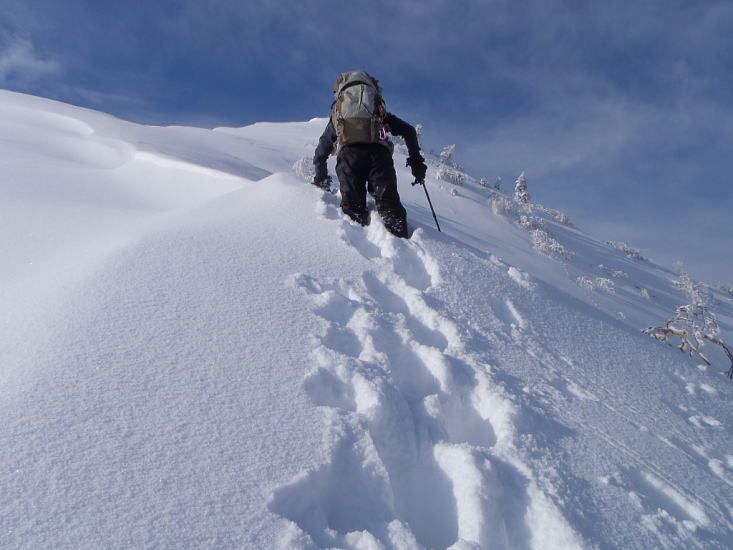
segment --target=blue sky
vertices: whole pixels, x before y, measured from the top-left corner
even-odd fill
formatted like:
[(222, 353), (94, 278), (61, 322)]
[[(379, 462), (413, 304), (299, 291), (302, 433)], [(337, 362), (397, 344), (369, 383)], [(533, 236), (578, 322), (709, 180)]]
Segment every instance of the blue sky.
[(733, 284), (733, 193), (730, 182), (733, 165), (733, 2), (660, 0), (605, 2), (569, 1), (378, 1), (355, 3), (322, 0), (295, 2), (212, 0), (109, 1), (103, 0), (0, 0), (0, 87), (58, 99), (146, 123), (238, 126), (260, 121), (304, 120), (328, 114), (332, 81), (340, 71), (365, 68), (381, 80), (390, 111), (411, 122), (424, 124), (426, 149), (457, 143), (456, 158), (476, 177), (502, 177), (506, 189), (525, 170), (534, 200), (567, 212), (579, 226), (600, 238), (626, 241), (667, 266), (681, 259), (696, 278)]

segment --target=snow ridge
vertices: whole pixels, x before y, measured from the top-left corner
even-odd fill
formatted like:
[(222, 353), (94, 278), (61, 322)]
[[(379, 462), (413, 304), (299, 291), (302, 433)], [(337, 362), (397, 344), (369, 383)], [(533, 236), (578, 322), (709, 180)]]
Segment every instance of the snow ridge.
[[(327, 437), (332, 459), (314, 471), (302, 472), (295, 480), (275, 490), (269, 508), (298, 525), (282, 542), (284, 548), (407, 549), (430, 548), (473, 549), (533, 548), (542, 539), (542, 548), (582, 548), (580, 542), (559, 511), (539, 491), (530, 469), (518, 459), (516, 421), (518, 406), (491, 376), (491, 367), (468, 352), (460, 327), (431, 304), (430, 289), (441, 282), (439, 270), (420, 229), (407, 241), (393, 238), (377, 220), (365, 230), (342, 218), (332, 196), (326, 195), (318, 206), (320, 215), (336, 223), (342, 240), (371, 261), (375, 268), (363, 273), (359, 280), (319, 279), (300, 273), (289, 281), (312, 298), (314, 313), (323, 320), (323, 329), (313, 346), (314, 367), (303, 383), (314, 404), (328, 409), (330, 424)], [(522, 327), (524, 322), (509, 300), (506, 305)], [(529, 523), (532, 516), (543, 517), (545, 522)]]

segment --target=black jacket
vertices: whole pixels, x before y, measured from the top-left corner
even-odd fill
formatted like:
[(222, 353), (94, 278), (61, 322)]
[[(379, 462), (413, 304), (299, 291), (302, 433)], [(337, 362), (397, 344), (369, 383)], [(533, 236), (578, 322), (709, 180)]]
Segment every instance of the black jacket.
[[(405, 141), (408, 151), (409, 158), (421, 158), (420, 151), (416, 130), (413, 126), (390, 113), (387, 113), (384, 120), (385, 127), (393, 135), (402, 137)], [(328, 172), (326, 165), (328, 157), (333, 150), (334, 143), (337, 139), (337, 134), (330, 118), (329, 122), (319, 140), (313, 160), (317, 175), (324, 175)]]

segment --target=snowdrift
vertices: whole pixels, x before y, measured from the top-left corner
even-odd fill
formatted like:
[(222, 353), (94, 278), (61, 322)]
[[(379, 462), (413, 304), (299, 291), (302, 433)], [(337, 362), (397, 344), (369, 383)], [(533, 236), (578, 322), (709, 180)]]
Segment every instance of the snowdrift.
[[(469, 177), (457, 185), (436, 179), (437, 160), (431, 161), (428, 184), (444, 233), (436, 232), (421, 189), (411, 187), (399, 148), (395, 160), (413, 236), (408, 242), (391, 237), (374, 214), (370, 227), (358, 227), (340, 215), (337, 196), (318, 192), (292, 172), (298, 159), (311, 156), (326, 120), (217, 129), (142, 126), (53, 101), (0, 90), (0, 284), (0, 415), (0, 523), (2, 548), (276, 548), (415, 549), (730, 548), (733, 544), (733, 454), (728, 366), (720, 350), (708, 349), (711, 368), (642, 334), (639, 329), (664, 322), (686, 299), (675, 285), (676, 274), (619, 246), (598, 242), (575, 227), (561, 213), (490, 191)], [(724, 340), (733, 341), (733, 305), (730, 294), (709, 288)]]

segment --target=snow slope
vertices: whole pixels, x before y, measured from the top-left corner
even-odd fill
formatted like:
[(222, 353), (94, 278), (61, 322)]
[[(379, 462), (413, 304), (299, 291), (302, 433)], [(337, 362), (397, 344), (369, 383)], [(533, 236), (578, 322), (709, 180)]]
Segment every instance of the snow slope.
[[(524, 207), (468, 181), (460, 188), (434, 179), (434, 165), (427, 181), (444, 233), (436, 232), (421, 188), (411, 188), (401, 153), (396, 154), (400, 188), (414, 233), (410, 242), (392, 238), (374, 215), (369, 228), (357, 227), (339, 214), (337, 196), (318, 192), (291, 172), (296, 160), (311, 156), (325, 120), (213, 130), (144, 126), (43, 99), (0, 90), (0, 331), (0, 464), (0, 548), (282, 548), (411, 549), (730, 548), (733, 544), (733, 465), (731, 387), (722, 353), (709, 349), (710, 368), (640, 333), (642, 327), (663, 322), (686, 300), (673, 284), (674, 272), (596, 241), (542, 206)], [(733, 342), (733, 304), (728, 294), (712, 289), (723, 339)]]

